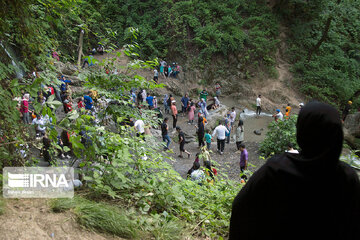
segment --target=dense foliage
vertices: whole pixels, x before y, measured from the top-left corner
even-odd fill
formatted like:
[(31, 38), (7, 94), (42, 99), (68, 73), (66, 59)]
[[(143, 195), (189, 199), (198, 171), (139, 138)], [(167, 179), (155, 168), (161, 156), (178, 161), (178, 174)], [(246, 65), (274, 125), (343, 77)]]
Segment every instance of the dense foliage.
[[(360, 87), (360, 83), (359, 79), (360, 75), (360, 44), (359, 40), (360, 30), (360, 5), (359, 1), (348, 0), (314, 1), (306, 1), (289, 0), (285, 1), (280, 1), (276, 9), (284, 19), (289, 28), (290, 46), (289, 52), (294, 65), (293, 70), (303, 92), (310, 98), (315, 98), (338, 106), (346, 103)], [(356, 102), (355, 106), (360, 106), (360, 99), (352, 99)]]
[(292, 115), (289, 119), (282, 121), (277, 122), (273, 121), (269, 124), (268, 129), (269, 129), (264, 140), (260, 145), (260, 151), (266, 156), (282, 153), (286, 150), (289, 143), (293, 144), (294, 148), (298, 149), (296, 141), (296, 129), (297, 115)]
[(114, 44), (119, 47), (123, 46), (131, 35), (127, 29), (133, 26), (141, 32), (138, 42), (142, 47), (139, 53), (142, 59), (149, 59), (157, 57), (167, 57), (172, 60), (190, 63), (190, 68), (203, 67), (212, 64), (211, 70), (222, 68), (231, 71), (235, 69), (227, 67), (230, 63), (247, 76), (259, 67), (264, 71), (272, 69), (274, 62), (274, 54), (277, 43), (278, 27), (276, 18), (263, 0), (252, 1), (244, 0), (240, 1), (228, 0), (221, 2), (196, 0), (176, 1), (158, 0), (154, 1), (112, 0), (101, 1), (97, 0), (63, 0), (59, 1), (39, 0), (32, 0), (20, 1), (9, 1), (1, 10), (3, 14), (0, 20), (0, 32), (5, 43), (12, 44), (22, 56), (28, 67), (32, 70), (40, 55), (54, 49), (62, 54), (63, 59), (76, 59), (80, 30), (85, 30), (84, 43), (84, 53), (101, 43), (108, 49)]
[(98, 1), (101, 6), (99, 12), (106, 17), (106, 24), (119, 34), (121, 39), (125, 39), (125, 29), (130, 26), (137, 27), (141, 34), (139, 41), (142, 46), (142, 52), (144, 57), (163, 57), (170, 56), (178, 60), (180, 55), (183, 59), (188, 59), (189, 55), (207, 63), (215, 56), (227, 59), (231, 56), (237, 58), (240, 63), (252, 65), (255, 61), (259, 64), (272, 65), (272, 54), (276, 45), (275, 37), (277, 36), (277, 22), (264, 1), (249, 1), (245, 0), (237, 1), (233, 0), (219, 1), (190, 0), (180, 1), (157, 0), (153, 1), (127, 0), (110, 0), (106, 1)]

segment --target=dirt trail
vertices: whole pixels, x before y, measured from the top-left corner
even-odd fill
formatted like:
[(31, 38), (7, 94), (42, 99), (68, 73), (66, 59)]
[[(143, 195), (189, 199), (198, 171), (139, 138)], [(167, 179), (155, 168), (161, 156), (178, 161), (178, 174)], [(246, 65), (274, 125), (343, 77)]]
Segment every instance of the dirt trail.
[(120, 238), (115, 238), (111, 235), (101, 234), (84, 229), (78, 224), (77, 224), (74, 216), (71, 212), (61, 213), (53, 213), (48, 205), (48, 200), (44, 199), (6, 199), (6, 209), (4, 215), (0, 215), (0, 239), (5, 240), (13, 240), (17, 239), (30, 240), (48, 239), (71, 240), (89, 240), (122, 239)]

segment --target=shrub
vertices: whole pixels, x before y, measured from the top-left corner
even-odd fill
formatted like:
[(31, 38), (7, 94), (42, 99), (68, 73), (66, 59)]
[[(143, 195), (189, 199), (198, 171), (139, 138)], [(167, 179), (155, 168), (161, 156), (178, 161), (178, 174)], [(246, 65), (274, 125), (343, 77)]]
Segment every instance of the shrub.
[(268, 127), (269, 129), (264, 140), (260, 145), (260, 151), (266, 156), (277, 154), (286, 151), (288, 143), (293, 143), (294, 148), (298, 148), (296, 141), (296, 129), (297, 115), (292, 115), (289, 119), (281, 121), (276, 122), (274, 121), (270, 123)]

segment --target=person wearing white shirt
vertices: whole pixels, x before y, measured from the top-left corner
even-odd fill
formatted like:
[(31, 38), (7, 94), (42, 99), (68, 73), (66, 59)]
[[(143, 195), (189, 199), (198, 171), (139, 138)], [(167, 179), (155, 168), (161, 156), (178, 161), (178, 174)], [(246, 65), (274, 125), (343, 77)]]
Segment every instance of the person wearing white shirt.
[(259, 116), (260, 116), (262, 108), (261, 110), (261, 95), (258, 95), (258, 98), (256, 100), (256, 107), (257, 105), (256, 111), (256, 115)]
[(232, 110), (230, 114), (230, 122), (232, 128), (235, 121), (236, 117), (236, 112), (234, 107), (232, 107)]
[(283, 114), (282, 114), (280, 109), (276, 109), (276, 114), (273, 115), (273, 117), (274, 117), (276, 122), (279, 120), (281, 120), (282, 122), (283, 118)]
[(143, 101), (144, 104), (146, 101), (147, 94), (145, 89), (143, 89), (141, 93)]
[(43, 118), (40, 114), (37, 114), (35, 119), (32, 122), (33, 125), (35, 125), (35, 129), (37, 137), (38, 136), (43, 136), (45, 135), (46, 127), (47, 120)]
[(159, 74), (157, 70), (158, 69), (154, 69), (154, 78), (153, 78), (156, 83), (158, 83), (158, 74)]
[(223, 122), (221, 122), (221, 124), (215, 128), (213, 133), (212, 135), (214, 138), (216, 134), (217, 136), (217, 148), (218, 152), (222, 155), (224, 150), (225, 144), (226, 133), (227, 134), (229, 134), (229, 132), (226, 127), (225, 127)]
[(144, 138), (145, 131), (144, 127), (145, 125), (143, 121), (143, 120), (140, 119), (136, 121), (134, 125), (134, 127), (137, 131), (137, 137), (142, 136)]

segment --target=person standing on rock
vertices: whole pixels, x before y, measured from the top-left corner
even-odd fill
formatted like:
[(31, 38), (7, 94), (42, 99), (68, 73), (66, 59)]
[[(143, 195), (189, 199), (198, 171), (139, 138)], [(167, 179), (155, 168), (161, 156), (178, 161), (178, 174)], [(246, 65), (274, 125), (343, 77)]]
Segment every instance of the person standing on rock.
[(195, 112), (196, 108), (194, 103), (192, 102), (191, 102), (188, 114), (189, 122), (188, 122), (189, 124), (193, 124), (194, 118), (195, 116)]
[(261, 105), (261, 95), (258, 95), (257, 99), (256, 100), (256, 116), (259, 117), (261, 113), (262, 110)]
[(168, 105), (168, 102), (169, 98), (167, 94), (166, 93), (163, 100), (164, 110), (167, 115), (170, 111), (170, 105)]
[(206, 119), (208, 114), (207, 109), (206, 100), (203, 98), (202, 98), (199, 104), (199, 105), (201, 109), (203, 115), (204, 113), (204, 116)]
[(180, 153), (178, 156), (178, 157), (183, 158), (183, 157), (182, 153), (184, 152), (188, 154), (188, 158), (190, 158), (191, 154), (191, 153), (186, 150), (185, 151), (184, 145), (185, 147), (185, 137), (184, 133), (181, 129), (180, 127), (176, 127), (176, 131), (177, 131), (179, 135), (179, 139)]
[(167, 77), (171, 77), (173, 72), (171, 66), (172, 65), (168, 65), (168, 69), (167, 67), (168, 71), (168, 73)]
[(198, 140), (199, 144), (199, 148), (203, 147), (201, 146), (205, 146), (204, 140), (205, 130), (205, 129), (203, 121), (203, 119), (204, 118), (200, 117), (198, 119), (198, 126), (195, 126), (197, 129)]
[(185, 94), (181, 99), (181, 103), (183, 116), (185, 116), (187, 109), (189, 101), (189, 99), (188, 94)]
[(220, 122), (220, 125), (215, 128), (212, 135), (213, 137), (217, 136), (217, 151), (222, 155), (224, 150), (225, 144), (226, 133), (227, 135), (229, 132), (225, 126), (224, 125), (224, 121)]
[(200, 100), (203, 99), (204, 99), (205, 103), (207, 101), (208, 91), (207, 93), (206, 89), (202, 89), (204, 90), (200, 93)]
[(342, 150), (344, 137), (343, 128), (339, 113), (333, 106), (318, 102), (312, 102), (305, 105), (298, 115), (296, 136), (297, 142), (301, 150), (300, 154), (284, 153), (274, 156), (266, 161), (264, 165), (254, 173), (233, 201), (230, 225), (229, 240), (273, 239), (359, 239), (360, 209), (360, 182), (357, 173), (347, 164), (339, 160)]
[(165, 68), (167, 63), (163, 60), (160, 62), (160, 75), (164, 77), (165, 78), (164, 70)]
[(240, 146), (244, 140), (244, 131), (243, 120), (240, 119), (236, 131), (235, 141), (236, 141), (237, 150), (240, 151)]
[(221, 94), (221, 87), (219, 83), (220, 82), (216, 82), (215, 87), (215, 93), (216, 97), (219, 97)]
[(172, 102), (171, 108), (173, 120), (173, 126), (174, 130), (176, 128), (178, 113), (176, 106), (176, 102), (174, 99)]
[(159, 74), (157, 69), (154, 69), (154, 77), (153, 78), (156, 84), (158, 84), (158, 76)]
[(171, 140), (168, 134), (168, 119), (166, 116), (161, 126), (162, 136), (164, 142), (166, 142), (166, 147), (164, 147), (164, 150), (168, 150), (169, 148), (169, 146), (171, 142)]

